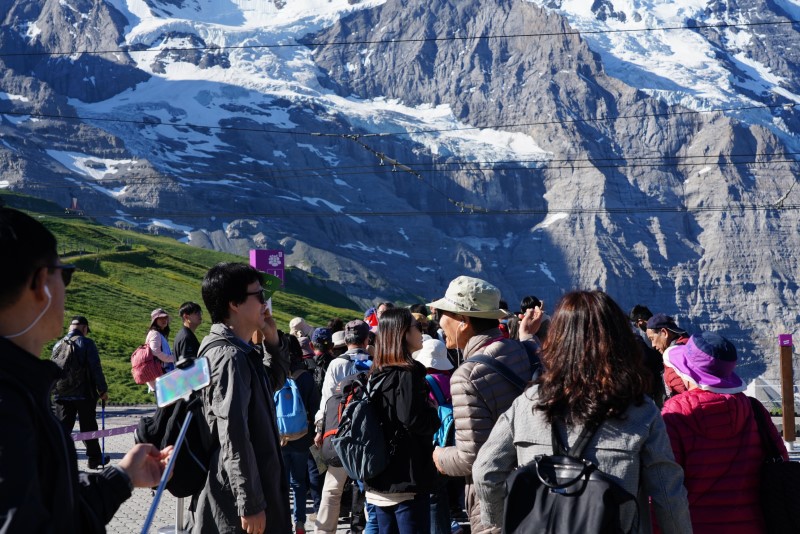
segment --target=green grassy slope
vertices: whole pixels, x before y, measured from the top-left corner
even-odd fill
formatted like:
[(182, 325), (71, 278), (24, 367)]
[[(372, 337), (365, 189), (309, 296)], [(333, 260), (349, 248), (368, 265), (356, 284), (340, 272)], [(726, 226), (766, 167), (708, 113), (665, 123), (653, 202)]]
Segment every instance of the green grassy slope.
[[(152, 396), (147, 396), (146, 387), (134, 384), (130, 371), (130, 353), (143, 342), (150, 322), (150, 310), (163, 306), (172, 316), (170, 342), (181, 325), (176, 316), (180, 303), (189, 300), (202, 304), (200, 289), (202, 278), (209, 267), (221, 261), (248, 261), (241, 257), (185, 245), (168, 238), (144, 235), (98, 224), (83, 218), (64, 216), (58, 206), (27, 197), (0, 192), (0, 198), (9, 206), (27, 210), (56, 235), (63, 262), (76, 264), (79, 269), (67, 290), (65, 324), (75, 313), (87, 316), (92, 330), (90, 337), (97, 343), (109, 388), (110, 402), (125, 403), (151, 402)], [(333, 317), (340, 317), (346, 321), (361, 316), (362, 312), (348, 299), (307, 283), (302, 275), (290, 271), (287, 277), (286, 288), (273, 296), (273, 311), (279, 327), (286, 332), (290, 318), (300, 315), (315, 325), (323, 324)], [(204, 312), (204, 322), (196, 332), (201, 340), (210, 327), (208, 315)], [(49, 357), (50, 343), (41, 357)]]

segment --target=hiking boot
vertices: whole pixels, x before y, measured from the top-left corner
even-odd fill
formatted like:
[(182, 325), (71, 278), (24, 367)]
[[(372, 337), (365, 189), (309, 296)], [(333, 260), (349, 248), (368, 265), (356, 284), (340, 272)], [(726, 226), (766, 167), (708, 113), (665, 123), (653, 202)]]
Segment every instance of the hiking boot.
[(88, 458), (88, 465), (89, 469), (95, 469), (93, 470), (101, 469), (110, 462), (110, 456), (106, 455), (102, 458)]

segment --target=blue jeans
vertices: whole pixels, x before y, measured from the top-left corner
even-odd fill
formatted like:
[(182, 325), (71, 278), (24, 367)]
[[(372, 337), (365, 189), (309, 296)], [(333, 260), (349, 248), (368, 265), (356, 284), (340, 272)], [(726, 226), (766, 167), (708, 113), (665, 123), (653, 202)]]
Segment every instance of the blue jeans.
[(377, 506), (366, 502), (365, 508), (366, 507), (367, 522), (364, 530), (364, 534), (379, 534), (379, 530), (377, 516)]
[(309, 451), (307, 460), (308, 466), (307, 478), (313, 504), (313, 509), (314, 513), (318, 512), (320, 507), (322, 491), (325, 476), (320, 474), (316, 462)]
[(305, 525), (306, 519), (306, 496), (308, 491), (307, 480), (307, 465), (308, 452), (303, 450), (300, 451), (288, 450), (282, 447), (281, 452), (285, 466), (290, 485), (293, 492), (294, 500), (293, 518), (296, 524), (301, 525)]
[(431, 534), (450, 534), (451, 528), (450, 508), (447, 487), (447, 477), (441, 476), (439, 479), (438, 485), (430, 497), (430, 510)]
[(379, 534), (417, 534), (430, 532), (430, 501), (429, 494), (416, 494), (415, 498), (392, 506), (384, 507), (376, 506)]

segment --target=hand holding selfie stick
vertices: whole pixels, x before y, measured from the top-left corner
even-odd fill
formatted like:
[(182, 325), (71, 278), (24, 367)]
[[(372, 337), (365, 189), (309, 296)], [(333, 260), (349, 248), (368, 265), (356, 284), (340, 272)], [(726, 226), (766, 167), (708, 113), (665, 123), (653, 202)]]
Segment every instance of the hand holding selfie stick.
[[(180, 367), (156, 380), (156, 394), (159, 407), (167, 406), (183, 398), (187, 400), (193, 391), (198, 391), (204, 388), (210, 383), (210, 379), (207, 360), (200, 358), (199, 359), (179, 362)], [(162, 495), (173, 469), (193, 416), (192, 409), (195, 404), (203, 401), (198, 397), (188, 402), (186, 415), (174, 446), (172, 454), (162, 476), (147, 516), (140, 533), (147, 534), (152, 523)], [(192, 371), (202, 371), (197, 373)]]

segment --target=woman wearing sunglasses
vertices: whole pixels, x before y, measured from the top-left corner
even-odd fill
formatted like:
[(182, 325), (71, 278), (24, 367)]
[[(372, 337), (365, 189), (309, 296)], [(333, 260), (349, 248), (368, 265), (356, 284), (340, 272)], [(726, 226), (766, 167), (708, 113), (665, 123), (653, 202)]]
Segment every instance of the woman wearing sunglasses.
[(433, 446), (431, 438), (440, 425), (437, 411), (428, 400), (429, 390), (425, 379), (426, 371), (424, 366), (412, 358), (412, 353), (422, 348), (422, 334), (420, 325), (404, 307), (385, 310), (379, 321), (376, 351), (369, 380), (383, 425), (390, 458), (389, 466), (376, 477), (366, 480), (366, 501), (376, 507), (379, 530), (380, 534), (415, 534), (430, 531), (430, 504), (429, 493), (434, 490), (436, 473), (432, 458)]

